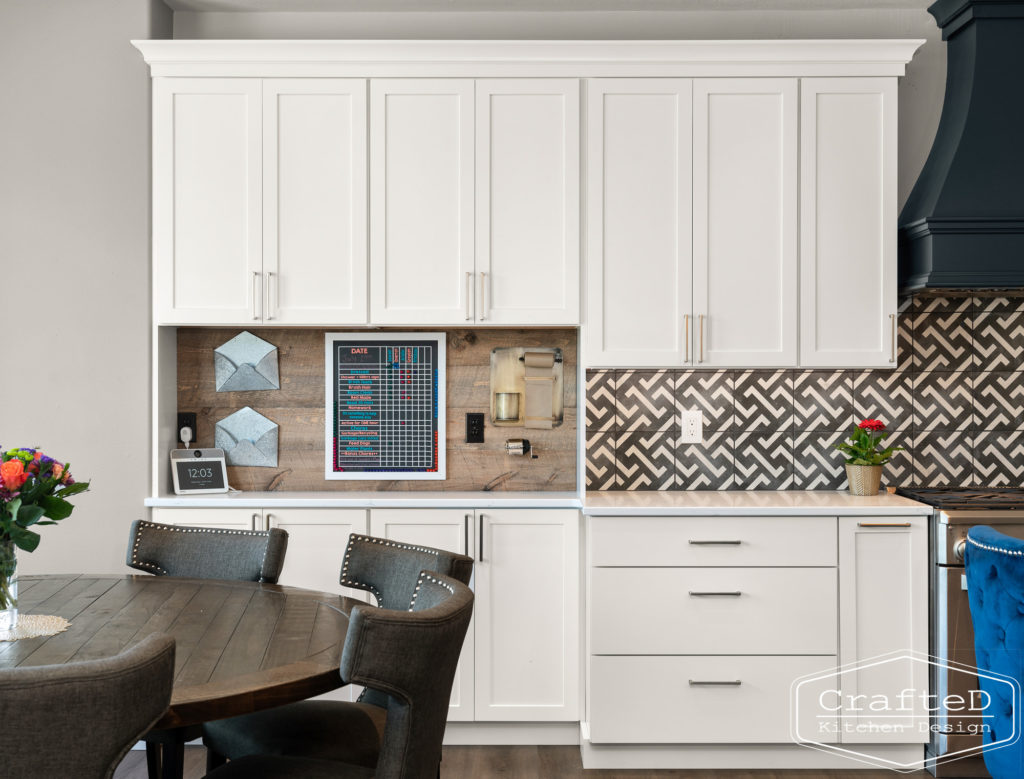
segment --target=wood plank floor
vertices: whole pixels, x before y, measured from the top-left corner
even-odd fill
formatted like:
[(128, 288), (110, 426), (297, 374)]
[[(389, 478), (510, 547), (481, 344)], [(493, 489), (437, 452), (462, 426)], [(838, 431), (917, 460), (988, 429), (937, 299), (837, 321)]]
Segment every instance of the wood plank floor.
[[(891, 779), (898, 774), (884, 770), (817, 771), (813, 770), (715, 771), (706, 770), (664, 771), (632, 770), (583, 770), (578, 747), (570, 746), (461, 746), (444, 748), (441, 779), (488, 779), (492, 777), (507, 777), (511, 779), (614, 779)], [(145, 751), (137, 750), (129, 754), (115, 773), (114, 779), (147, 779)], [(205, 749), (189, 746), (186, 750), (184, 779), (201, 779), (205, 766)], [(903, 777), (930, 777), (925, 771), (897, 775)]]

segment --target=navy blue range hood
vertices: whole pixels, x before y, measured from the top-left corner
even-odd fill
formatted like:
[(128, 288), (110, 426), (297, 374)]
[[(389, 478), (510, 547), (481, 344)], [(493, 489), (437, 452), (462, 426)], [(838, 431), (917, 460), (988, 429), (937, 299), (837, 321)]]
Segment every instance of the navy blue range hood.
[(944, 103), (934, 145), (899, 219), (899, 288), (905, 293), (1006, 289), (1024, 291), (1024, 3), (1019, 0), (939, 0), (927, 9), (937, 22), (947, 46), (947, 76)]

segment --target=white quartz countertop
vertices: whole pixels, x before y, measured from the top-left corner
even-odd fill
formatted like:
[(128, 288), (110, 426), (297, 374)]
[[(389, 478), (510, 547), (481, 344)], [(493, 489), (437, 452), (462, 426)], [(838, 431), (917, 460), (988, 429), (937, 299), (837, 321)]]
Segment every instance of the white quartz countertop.
[(869, 497), (852, 496), (847, 491), (681, 491), (665, 492), (643, 491), (616, 491), (612, 492), (587, 492), (583, 509), (584, 513), (591, 516), (697, 516), (720, 515), (743, 516), (765, 515), (808, 516), (823, 515), (844, 516), (873, 515), (924, 515), (932, 513), (931, 507), (903, 497), (885, 493)]
[(591, 516), (782, 515), (792, 516), (839, 515), (924, 515), (932, 513), (929, 506), (896, 495), (886, 494), (870, 497), (855, 497), (844, 491), (632, 491), (588, 492), (583, 500), (575, 492), (365, 492), (238, 492), (208, 495), (165, 496), (145, 499), (145, 506), (172, 508), (423, 508), (576, 508)]
[(170, 496), (145, 499), (145, 505), (151, 507), (230, 508), (475, 508), (580, 508), (582, 503), (578, 494), (573, 492), (361, 492), (231, 492), (223, 494)]

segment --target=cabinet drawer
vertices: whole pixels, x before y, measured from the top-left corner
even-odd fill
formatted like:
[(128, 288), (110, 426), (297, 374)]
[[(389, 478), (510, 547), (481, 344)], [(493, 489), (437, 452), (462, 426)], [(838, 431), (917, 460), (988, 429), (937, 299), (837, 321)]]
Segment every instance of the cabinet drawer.
[(590, 521), (591, 547), (591, 566), (834, 566), (837, 561), (837, 520), (833, 517), (592, 517)]
[[(825, 678), (809, 684), (820, 686), (821, 692), (835, 688), (835, 657), (665, 657), (598, 656), (591, 659), (590, 682), (590, 731), (592, 743), (790, 743), (790, 685), (801, 676), (822, 672)], [(821, 733), (825, 743), (838, 724), (836, 719), (818, 721), (813, 716), (800, 723), (800, 733)], [(721, 685), (703, 685), (699, 682), (729, 682)]]
[(595, 654), (835, 654), (837, 650), (836, 569), (814, 568), (801, 569), (597, 568), (591, 570), (591, 651)]

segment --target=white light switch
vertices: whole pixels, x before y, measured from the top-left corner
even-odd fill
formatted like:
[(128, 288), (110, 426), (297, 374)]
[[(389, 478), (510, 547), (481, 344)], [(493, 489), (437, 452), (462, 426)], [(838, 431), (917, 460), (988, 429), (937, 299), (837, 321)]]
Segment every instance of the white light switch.
[(689, 443), (702, 443), (702, 429), (703, 425), (702, 412), (699, 408), (695, 410), (682, 410), (680, 419), (681, 431), (679, 442), (684, 444)]

